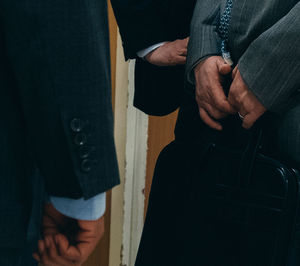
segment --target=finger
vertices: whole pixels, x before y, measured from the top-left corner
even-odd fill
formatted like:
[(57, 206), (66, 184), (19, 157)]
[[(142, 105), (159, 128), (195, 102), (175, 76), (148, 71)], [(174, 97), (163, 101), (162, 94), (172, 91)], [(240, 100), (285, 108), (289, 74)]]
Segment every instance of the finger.
[(213, 120), (202, 107), (201, 109), (200, 107), (199, 112), (200, 116), (204, 123), (208, 125), (208, 126), (212, 128), (220, 131), (221, 129), (222, 131), (222, 127), (221, 124)]
[[(73, 261), (62, 257), (58, 252), (57, 247), (52, 236), (48, 236), (47, 238), (46, 247), (47, 245), (47, 250), (48, 260), (54, 263), (55, 263), (55, 265), (65, 266), (70, 265), (74, 265)], [(50, 244), (47, 244), (48, 243)]]
[(210, 82), (210, 90), (208, 90), (208, 92), (210, 95), (211, 100), (214, 104), (214, 106), (222, 112), (225, 113), (233, 114), (237, 112), (236, 111), (234, 107), (229, 103), (221, 83), (221, 79), (220, 75), (216, 74), (217, 75), (212, 76)]
[(38, 251), (40, 255), (44, 253), (45, 249), (45, 244), (43, 240), (39, 240), (38, 243)]
[(241, 83), (238, 76), (236, 76), (236, 77), (233, 81), (230, 88), (228, 98), (228, 102), (238, 110), (239, 110), (240, 113), (245, 113), (245, 111), (247, 108), (248, 112), (246, 112), (247, 114), (250, 110), (249, 109), (249, 91), (245, 88), (243, 83)]
[(49, 255), (49, 257), (52, 261), (56, 261), (58, 259), (59, 255), (57, 251), (56, 244), (55, 246), (54, 241), (52, 237), (50, 236), (46, 236), (48, 237), (45, 237), (46, 246), (48, 255)]
[(238, 113), (245, 118), (245, 116), (250, 112), (246, 110), (242, 104), (240, 107), (240, 109), (238, 109)]
[(259, 117), (256, 113), (250, 113), (246, 115), (245, 114), (243, 121), (242, 127), (246, 129), (250, 129)]
[(189, 40), (189, 37), (187, 37), (187, 38), (179, 40), (176, 41), (177, 45), (185, 49), (187, 49), (188, 44)]
[(50, 258), (49, 254), (50, 246), (50, 242), (48, 238), (49, 237), (45, 237), (45, 238), (42, 243), (43, 244), (39, 243), (39, 250), (41, 261), (42, 264), (46, 266), (54, 265), (54, 263), (53, 259)]
[(227, 98), (230, 105), (233, 106), (240, 112), (240, 107), (236, 101), (234, 96), (232, 92), (232, 85), (229, 90), (228, 98)]
[(175, 65), (184, 65), (186, 62), (186, 56), (177, 56), (175, 59)]
[(236, 110), (233, 105), (232, 106), (226, 97), (222, 87), (218, 84), (215, 84), (214, 88), (211, 90), (212, 94), (212, 101), (213, 101), (216, 108), (220, 110), (218, 111), (224, 112), (222, 113), (235, 114), (236, 112)]
[(179, 55), (184, 56), (188, 55), (187, 54), (187, 49), (185, 48), (186, 49), (182, 49), (179, 54)]
[(229, 114), (225, 113), (224, 113), (215, 108), (208, 104), (204, 104), (206, 103), (202, 104), (203, 109), (204, 108), (211, 118), (216, 119), (216, 120), (221, 119), (227, 116)]
[[(41, 263), (45, 266), (47, 266), (51, 265), (50, 262), (49, 256), (48, 256), (46, 248), (45, 248), (44, 252), (39, 254), (41, 259)], [(53, 266), (53, 263), (52, 264)]]
[(230, 66), (226, 64), (222, 64), (224, 65), (220, 65), (218, 68), (220, 74), (222, 75), (226, 75), (230, 74), (232, 70), (231, 66)]
[(83, 261), (85, 260), (85, 256), (84, 255), (86, 254), (82, 254), (81, 250), (77, 247), (79, 246), (69, 246), (69, 248), (67, 249), (65, 254), (64, 257), (65, 258), (78, 262)]
[(238, 70), (238, 66), (237, 66), (233, 69), (232, 74), (232, 79), (234, 80), (236, 76)]
[(49, 263), (49, 257), (48, 259), (46, 248), (46, 244), (44, 240), (39, 240), (38, 243), (38, 249), (39, 255), (38, 253), (41, 262), (46, 266), (49, 265), (50, 261)]
[(57, 246), (59, 254), (64, 257), (66, 254), (67, 249), (68, 251), (69, 246), (69, 242), (67, 238), (63, 235), (61, 234), (59, 234), (55, 236), (55, 242)]
[(219, 59), (216, 61), (219, 73), (222, 75), (226, 75), (230, 73), (231, 73), (232, 69), (230, 65), (226, 64), (223, 60), (224, 59), (219, 58), (221, 59)]
[(55, 236), (55, 241), (57, 245), (58, 251), (59, 253), (62, 257), (70, 260), (79, 261), (83, 258), (82, 257), (80, 250), (76, 247), (78, 246), (72, 246), (70, 245), (68, 240), (64, 235), (60, 234)]
[(246, 110), (244, 104), (245, 106), (245, 103), (240, 101), (241, 100), (238, 100), (235, 94), (230, 91), (229, 90), (228, 100), (229, 104), (234, 107), (236, 111), (237, 111), (241, 114), (246, 114), (250, 111), (248, 109), (248, 111)]

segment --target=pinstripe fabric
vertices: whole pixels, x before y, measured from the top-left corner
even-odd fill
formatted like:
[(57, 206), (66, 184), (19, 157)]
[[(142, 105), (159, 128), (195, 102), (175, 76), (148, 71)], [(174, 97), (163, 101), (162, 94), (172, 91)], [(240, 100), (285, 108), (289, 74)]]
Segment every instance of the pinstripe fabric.
[(192, 25), (190, 39), (188, 47), (187, 62), (186, 66), (187, 78), (189, 82), (194, 83), (194, 75), (192, 70), (197, 63), (202, 59), (208, 56), (212, 55), (221, 54), (220, 49), (221, 43), (221, 39), (217, 33), (217, 29), (220, 17), (220, 0), (206, 0), (202, 1), (198, 0), (195, 9), (191, 24)]
[[(289, 102), (300, 87), (300, 51), (299, 47), (300, 37), (300, 2), (295, 0), (265, 0), (261, 1), (255, 0), (236, 0), (234, 3), (231, 16), (231, 25), (229, 31), (229, 49), (233, 57), (234, 62), (238, 65), (243, 78), (251, 90), (268, 110), (280, 112), (288, 107)], [(220, 41), (216, 35), (216, 21), (220, 18), (217, 10), (225, 6), (226, 0), (216, 0), (211, 5), (209, 0), (199, 0), (194, 15), (193, 22), (191, 28), (191, 36), (187, 64), (188, 80), (193, 83), (192, 72), (193, 66), (200, 60), (206, 56), (221, 53), (215, 45)], [(213, 18), (211, 14), (215, 14)]]

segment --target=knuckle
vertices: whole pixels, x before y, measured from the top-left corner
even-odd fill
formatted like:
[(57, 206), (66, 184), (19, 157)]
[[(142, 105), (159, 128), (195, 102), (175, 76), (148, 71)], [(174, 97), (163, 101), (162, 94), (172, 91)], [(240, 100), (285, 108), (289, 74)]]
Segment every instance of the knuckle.
[(216, 102), (216, 107), (221, 110), (227, 110), (228, 108), (227, 109), (227, 104), (224, 102)]

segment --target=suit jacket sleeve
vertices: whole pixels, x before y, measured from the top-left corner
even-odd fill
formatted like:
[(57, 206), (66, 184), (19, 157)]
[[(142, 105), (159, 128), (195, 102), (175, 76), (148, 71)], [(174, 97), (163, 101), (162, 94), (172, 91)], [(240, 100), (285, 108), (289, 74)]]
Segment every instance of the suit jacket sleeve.
[(220, 44), (221, 42), (217, 32), (217, 26), (219, 22), (220, 16), (220, 10), (221, 0), (198, 0), (195, 9), (193, 17), (191, 24), (191, 33), (188, 50), (186, 69), (187, 75), (187, 79), (190, 83), (194, 84), (194, 74), (193, 70), (196, 64), (203, 58), (212, 55), (216, 55), (220, 54)]
[(287, 15), (253, 41), (239, 60), (239, 69), (244, 80), (250, 89), (267, 109), (276, 112), (282, 111), (288, 104), (292, 98), (293, 93), (297, 91), (300, 87), (300, 51), (299, 47), (300, 39), (300, 2), (298, 2)]
[(114, 11), (120, 30), (126, 59), (137, 57), (136, 53), (154, 44), (168, 40), (169, 30), (164, 19), (166, 14), (163, 14), (163, 2), (158, 0), (111, 0)]
[(0, 3), (1, 17), (4, 22), (3, 27), (7, 52), (14, 73), (16, 85), (20, 96), (20, 106), (24, 114), (24, 123), (27, 129), (28, 137), (28, 146), (34, 157), (42, 175), (45, 179), (46, 189), (49, 195), (61, 197), (78, 198), (82, 197), (88, 199), (117, 185), (119, 181), (113, 135), (113, 121), (111, 103), (110, 79), (109, 48), (106, 1), (91, 0), (87, 1), (43, 0), (44, 1), (31, 0), (25, 1), (5, 0)]

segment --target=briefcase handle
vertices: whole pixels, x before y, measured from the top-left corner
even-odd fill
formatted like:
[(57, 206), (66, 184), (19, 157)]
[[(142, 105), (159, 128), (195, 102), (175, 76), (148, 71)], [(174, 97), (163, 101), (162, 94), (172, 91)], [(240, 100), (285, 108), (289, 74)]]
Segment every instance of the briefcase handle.
[(261, 149), (263, 131), (261, 123), (262, 123), (262, 119), (259, 119), (251, 130), (253, 134), (250, 134), (250, 138), (247, 146), (242, 155), (239, 169), (239, 173), (238, 177), (241, 185), (247, 187), (250, 183), (251, 177), (253, 172), (254, 166), (258, 151)]

